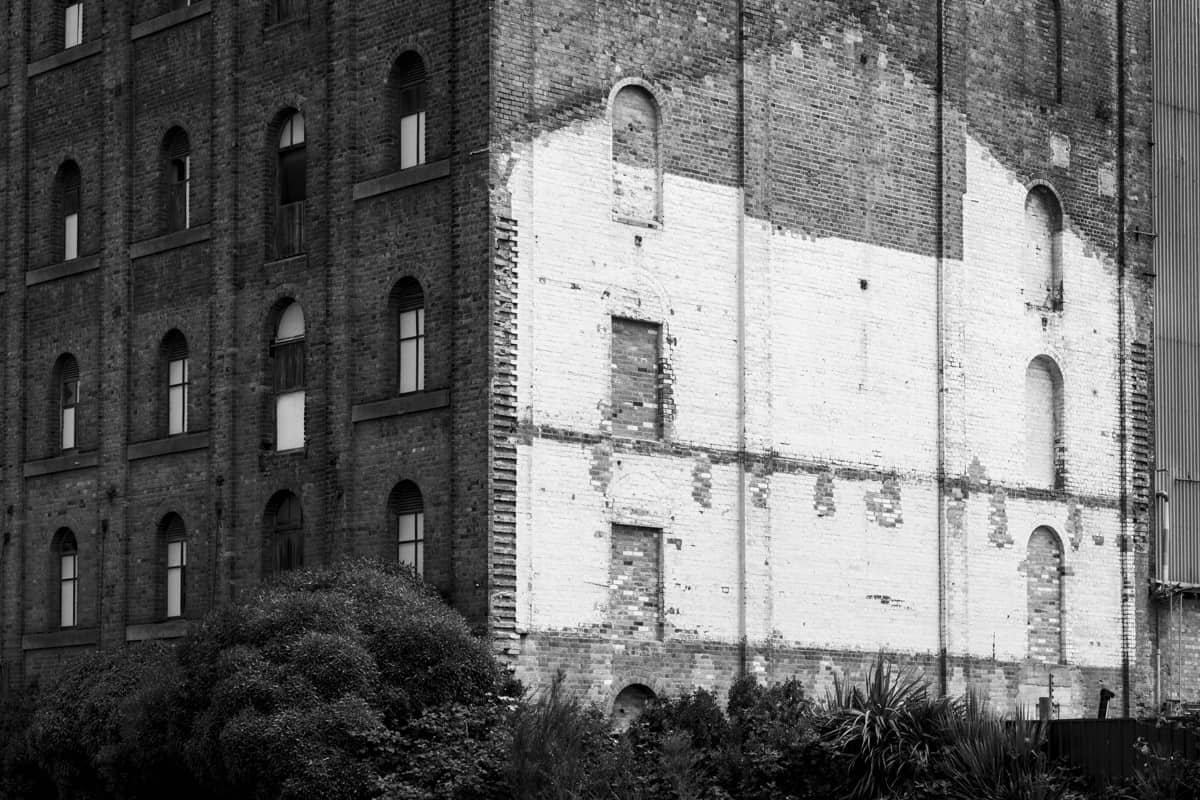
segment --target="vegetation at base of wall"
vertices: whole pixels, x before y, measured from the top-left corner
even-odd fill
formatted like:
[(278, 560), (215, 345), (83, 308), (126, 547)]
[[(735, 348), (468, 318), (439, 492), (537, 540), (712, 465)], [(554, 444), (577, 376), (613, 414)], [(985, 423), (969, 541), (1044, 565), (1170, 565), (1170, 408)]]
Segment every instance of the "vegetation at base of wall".
[[(826, 698), (810, 698), (796, 679), (764, 686), (752, 677), (734, 682), (725, 701), (703, 689), (652, 701), (625, 732), (615, 732), (608, 716), (569, 691), (563, 673), (539, 691), (522, 693), (458, 615), (409, 572), (360, 561), (324, 570), (292, 572), (207, 617), (194, 633), (175, 646), (153, 643), (83, 657), (69, 664), (56, 682), (0, 704), (0, 797), (93, 800), (240, 798), (255, 800), (823, 800), (1082, 800), (1080, 781), (1044, 756), (1045, 728), (1036, 722), (998, 717), (975, 695), (956, 700), (933, 697), (923, 679), (878, 657), (861, 684), (838, 680)], [(1154, 753), (1143, 744), (1137, 775), (1098, 794), (1100, 800), (1200, 799), (1200, 762)]]

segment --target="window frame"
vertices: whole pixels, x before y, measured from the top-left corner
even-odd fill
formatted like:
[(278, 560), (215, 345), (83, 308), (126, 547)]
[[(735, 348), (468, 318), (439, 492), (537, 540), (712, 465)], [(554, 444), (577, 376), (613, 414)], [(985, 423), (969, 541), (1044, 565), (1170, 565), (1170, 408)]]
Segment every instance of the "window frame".
[(427, 564), (426, 557), (425, 507), (424, 496), (417, 484), (410, 480), (403, 480), (395, 485), (389, 497), (388, 509), (397, 563), (403, 566), (411, 567), (418, 576), (425, 577)]
[[(265, 525), (266, 529), (267, 549), (264, 567), (266, 573), (276, 575), (304, 567), (304, 519), (302, 503), (297, 495), (287, 490), (282, 490), (273, 496), (267, 506)], [(282, 566), (281, 549), (287, 549), (289, 566)], [(281, 520), (280, 511), (286, 509), (294, 514)]]
[(55, 389), (58, 400), (58, 448), (59, 452), (69, 452), (77, 449), (79, 436), (78, 425), (79, 409), (81, 397), (81, 377), (78, 362), (73, 356), (66, 354), (60, 357), (55, 377)]
[(186, 617), (187, 607), (186, 599), (187, 545), (186, 531), (182, 519), (176, 514), (172, 514), (164, 521), (163, 530), (165, 549), (165, 576), (164, 613), (167, 620)]
[(79, 588), (79, 550), (77, 541), (73, 533), (68, 529), (61, 529), (57, 538), (56, 561), (58, 568), (58, 629), (68, 629), (78, 627), (79, 619), (78, 610)]
[(62, 18), (63, 22), (63, 51), (83, 44), (84, 17), (84, 3), (80, 0), (73, 2), (68, 2), (64, 5)]

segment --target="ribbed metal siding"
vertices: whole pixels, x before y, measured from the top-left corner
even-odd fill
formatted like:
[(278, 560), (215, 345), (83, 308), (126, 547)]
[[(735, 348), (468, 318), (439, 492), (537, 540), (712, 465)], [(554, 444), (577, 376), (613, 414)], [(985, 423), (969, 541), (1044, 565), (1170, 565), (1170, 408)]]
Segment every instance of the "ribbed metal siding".
[(1155, 303), (1156, 435), (1160, 488), (1170, 495), (1171, 544), (1168, 548), (1171, 580), (1200, 583), (1200, 9), (1194, 0), (1164, 0), (1154, 3), (1154, 135), (1155, 227), (1158, 234), (1153, 261), (1157, 273)]

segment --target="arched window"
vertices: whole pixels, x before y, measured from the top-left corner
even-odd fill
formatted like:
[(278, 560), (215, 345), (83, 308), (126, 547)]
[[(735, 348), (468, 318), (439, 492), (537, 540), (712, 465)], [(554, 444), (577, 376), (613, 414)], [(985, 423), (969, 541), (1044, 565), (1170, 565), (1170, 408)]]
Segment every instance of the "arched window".
[(304, 565), (303, 548), (303, 515), (300, 502), (294, 494), (288, 491), (280, 491), (273, 496), (268, 504), (264, 519), (266, 546), (264, 557), (264, 573), (275, 573), (300, 568)]
[(391, 135), (397, 138), (396, 163), (402, 169), (425, 163), (425, 147), (426, 89), (427, 77), (424, 63), (417, 53), (409, 51), (401, 55), (393, 65), (388, 81)]
[(165, 611), (167, 619), (183, 617), (185, 612), (187, 551), (186, 530), (182, 519), (178, 514), (170, 513), (160, 522), (160, 533), (165, 543), (165, 568), (166, 572), (165, 599)]
[(1026, 466), (1027, 478), (1031, 486), (1047, 488), (1062, 488), (1063, 465), (1064, 459), (1061, 426), (1063, 409), (1061, 373), (1053, 360), (1046, 356), (1037, 356), (1027, 367), (1025, 379)]
[(190, 378), (188, 346), (185, 337), (177, 330), (171, 330), (163, 340), (162, 352), (166, 367), (167, 391), (167, 435), (181, 434), (188, 432), (189, 418), (188, 410), (189, 398)]
[(614, 700), (613, 709), (613, 725), (619, 732), (627, 729), (643, 712), (647, 704), (654, 700), (656, 696), (652, 689), (641, 684), (630, 684), (623, 689)]
[(83, 2), (75, 0), (67, 0), (64, 9), (64, 33), (63, 37), (64, 49), (73, 47), (83, 43)]
[(396, 533), (397, 550), (399, 563), (411, 566), (418, 575), (424, 575), (424, 547), (425, 543), (424, 528), (424, 509), (423, 498), (418, 487), (410, 481), (402, 481), (392, 491), (389, 501), (389, 510)]
[(305, 445), (305, 323), (300, 305), (292, 300), (285, 306), (279, 315), (272, 344), (272, 354), (273, 389), (275, 400), (275, 448), (280, 451), (301, 448)]
[(164, 179), (166, 194), (165, 206), (168, 231), (180, 231), (190, 227), (190, 143), (186, 132), (178, 127), (169, 130), (163, 142)]
[(61, 528), (54, 537), (54, 561), (58, 578), (57, 585), (57, 599), (59, 626), (63, 628), (75, 627), (78, 622), (79, 570), (77, 542), (72, 531), (66, 528)]
[(57, 422), (56, 438), (57, 449), (67, 451), (77, 447), (77, 417), (80, 400), (80, 369), (77, 361), (71, 354), (62, 354), (56, 363), (53, 371), (51, 391), (53, 412), (52, 416)]
[(79, 169), (74, 161), (65, 161), (60, 168), (57, 177), (58, 220), (55, 227), (61, 231), (62, 261), (78, 258), (79, 253), (80, 235), (81, 177)]
[(1029, 539), (1026, 565), (1028, 624), (1028, 659), (1048, 663), (1063, 663), (1063, 592), (1062, 588), (1063, 550), (1058, 536), (1052, 529), (1043, 526), (1036, 529)]
[(616, 218), (643, 223), (656, 223), (661, 221), (661, 168), (658, 106), (652, 95), (640, 86), (628, 85), (618, 91), (612, 105), (613, 208)]
[(398, 282), (391, 293), (389, 305), (395, 334), (397, 388), (400, 393), (424, 391), (425, 345), (425, 317), (423, 291), (416, 279), (409, 277)]
[(1027, 296), (1030, 303), (1055, 310), (1062, 309), (1063, 300), (1061, 258), (1061, 245), (1063, 222), (1061, 207), (1056, 197), (1046, 186), (1037, 185), (1028, 193), (1025, 204), (1025, 223), (1026, 245), (1025, 264)]
[(279, 127), (277, 172), (276, 257), (286, 257), (304, 252), (304, 212), (306, 197), (306, 174), (307, 166), (305, 121), (301, 112), (295, 111), (285, 117)]

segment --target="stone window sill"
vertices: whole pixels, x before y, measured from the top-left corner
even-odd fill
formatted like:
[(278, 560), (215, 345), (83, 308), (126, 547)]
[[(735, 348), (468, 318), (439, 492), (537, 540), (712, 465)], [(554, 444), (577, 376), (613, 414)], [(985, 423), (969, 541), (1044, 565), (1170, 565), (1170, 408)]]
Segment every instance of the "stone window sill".
[(136, 40), (193, 19), (208, 15), (211, 10), (211, 0), (201, 0), (193, 4), (161, 15), (145, 22), (134, 25), (131, 31), (131, 40)]
[(154, 623), (136, 624), (126, 625), (125, 642), (134, 642), (161, 639), (169, 639), (180, 638), (187, 635), (191, 626), (189, 620), (180, 618), (162, 621)]
[(49, 266), (27, 271), (25, 275), (25, 286), (29, 286), (91, 271), (100, 268), (100, 258), (99, 254), (90, 255), (60, 262)]
[(64, 50), (53, 55), (28, 64), (27, 69), (27, 77), (31, 78), (35, 76), (90, 57), (102, 53), (103, 45), (102, 40), (94, 40)]
[(195, 227), (170, 233), (153, 238), (133, 243), (130, 248), (130, 259), (136, 259), (211, 239), (211, 231), (208, 225), (201, 225)]
[(193, 433), (181, 434), (159, 439), (131, 444), (126, 447), (126, 458), (131, 461), (176, 453), (188, 452), (207, 448), (209, 444), (209, 435), (207, 431)]
[(99, 645), (99, 628), (92, 628), (72, 628), (44, 633), (27, 634), (22, 637), (22, 650), (26, 651), (47, 649)]
[(74, 453), (40, 460), (24, 462), (23, 475), (27, 478), (86, 468), (92, 468), (98, 466), (98, 455), (96, 451), (82, 453)]
[(352, 422), (355, 423), (397, 416), (450, 406), (449, 389), (442, 389), (413, 393), (375, 402), (359, 404), (352, 407)]
[(355, 201), (377, 196), (404, 188), (421, 184), (449, 176), (450, 172), (450, 163), (447, 158), (438, 161), (430, 162), (394, 172), (380, 177), (356, 183), (353, 187), (352, 196)]

